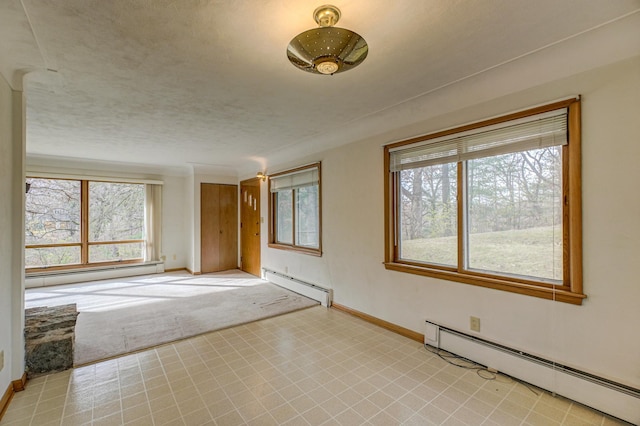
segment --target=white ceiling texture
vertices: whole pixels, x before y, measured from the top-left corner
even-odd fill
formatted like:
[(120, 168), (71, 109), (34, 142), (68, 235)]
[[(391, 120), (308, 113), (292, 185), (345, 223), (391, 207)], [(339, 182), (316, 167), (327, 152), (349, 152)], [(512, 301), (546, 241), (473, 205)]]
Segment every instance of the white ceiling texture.
[(248, 164), (258, 164), (285, 151), (314, 152), (353, 141), (352, 126), (361, 129), (358, 137), (380, 134), (396, 123), (389, 122), (395, 109), (419, 97), (428, 97), (447, 86), (624, 19), (639, 13), (639, 0), (334, 0), (343, 13), (338, 25), (361, 34), (369, 44), (369, 55), (361, 66), (331, 77), (301, 72), (288, 62), (285, 49), (294, 35), (317, 26), (311, 14), (325, 0), (0, 0), (0, 72), (15, 90), (24, 86), (27, 102), (27, 155), (104, 161), (179, 168), (198, 163), (238, 171)]

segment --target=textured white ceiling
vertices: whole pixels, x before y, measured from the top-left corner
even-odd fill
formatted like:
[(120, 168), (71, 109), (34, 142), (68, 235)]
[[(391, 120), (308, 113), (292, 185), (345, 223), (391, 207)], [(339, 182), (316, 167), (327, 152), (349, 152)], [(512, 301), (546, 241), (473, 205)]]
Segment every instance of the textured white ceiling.
[(356, 69), (332, 76), (320, 76), (298, 71), (286, 58), (286, 44), (298, 33), (316, 26), (311, 13), (322, 2), (305, 0), (218, 0), (1, 0), (0, 5), (0, 72), (18, 89), (21, 74), (29, 70), (24, 85), (27, 98), (27, 154), (179, 167), (197, 163), (236, 169), (285, 149), (316, 150), (352, 141), (344, 136), (354, 123), (379, 133), (392, 126), (373, 117), (382, 110), (391, 110), (409, 100), (596, 27), (639, 9), (638, 0), (337, 0), (333, 3), (343, 11), (338, 25), (360, 33), (369, 42), (369, 57)]

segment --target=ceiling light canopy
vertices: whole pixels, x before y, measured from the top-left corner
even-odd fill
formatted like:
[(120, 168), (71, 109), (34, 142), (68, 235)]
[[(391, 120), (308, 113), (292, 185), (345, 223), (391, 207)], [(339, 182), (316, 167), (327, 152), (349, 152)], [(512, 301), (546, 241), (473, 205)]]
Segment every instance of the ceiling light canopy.
[(368, 53), (368, 46), (364, 38), (352, 31), (334, 26), (338, 21), (341, 15), (340, 11), (337, 7), (330, 5), (324, 5), (317, 8), (314, 12), (314, 18), (320, 27), (303, 32), (292, 39), (287, 48), (287, 56), (292, 64), (302, 70), (317, 74), (330, 75), (348, 70), (355, 67), (364, 61)]

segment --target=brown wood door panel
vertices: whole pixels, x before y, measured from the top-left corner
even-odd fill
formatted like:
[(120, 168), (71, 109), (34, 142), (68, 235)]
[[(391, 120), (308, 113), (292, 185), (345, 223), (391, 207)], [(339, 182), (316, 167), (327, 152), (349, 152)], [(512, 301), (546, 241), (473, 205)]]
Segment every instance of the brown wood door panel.
[(241, 257), (242, 261), (241, 264), (242, 270), (256, 276), (260, 276), (261, 259), (260, 244), (261, 217), (260, 216), (260, 179), (256, 178), (241, 182)]
[(223, 270), (234, 269), (238, 267), (238, 228), (237, 205), (237, 186), (233, 185), (225, 185), (220, 187), (220, 229), (219, 252), (219, 270)]
[(237, 234), (237, 186), (206, 183), (201, 183), (201, 272), (206, 273), (237, 268), (238, 239)]
[(201, 186), (201, 272), (205, 273), (217, 270), (218, 264), (219, 234), (219, 210), (217, 205), (219, 197), (219, 186), (212, 184), (203, 183)]

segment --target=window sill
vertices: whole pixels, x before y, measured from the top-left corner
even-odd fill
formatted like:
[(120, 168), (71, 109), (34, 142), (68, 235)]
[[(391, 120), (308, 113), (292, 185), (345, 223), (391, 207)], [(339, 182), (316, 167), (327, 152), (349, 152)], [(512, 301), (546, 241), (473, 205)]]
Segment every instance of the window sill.
[(57, 266), (55, 267), (29, 268), (25, 270), (25, 276), (28, 277), (49, 276), (81, 272), (90, 272), (108, 270), (140, 266), (160, 264), (164, 261), (150, 261), (146, 262), (142, 260), (137, 259), (135, 260), (130, 260), (114, 262), (95, 263), (87, 265)]
[(522, 283), (514, 282), (497, 278), (493, 278), (427, 268), (393, 262), (385, 262), (385, 268), (389, 270), (414, 274), (452, 281), (520, 294), (577, 305), (581, 305), (583, 300), (588, 296), (583, 294), (572, 292), (568, 290)]
[(306, 248), (298, 246), (293, 246), (284, 244), (272, 243), (268, 243), (268, 247), (287, 251), (298, 252), (304, 254), (320, 257), (323, 255), (321, 249), (316, 249)]

